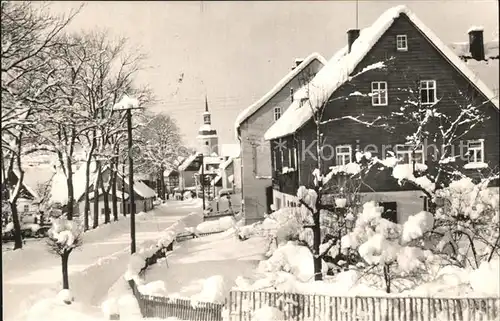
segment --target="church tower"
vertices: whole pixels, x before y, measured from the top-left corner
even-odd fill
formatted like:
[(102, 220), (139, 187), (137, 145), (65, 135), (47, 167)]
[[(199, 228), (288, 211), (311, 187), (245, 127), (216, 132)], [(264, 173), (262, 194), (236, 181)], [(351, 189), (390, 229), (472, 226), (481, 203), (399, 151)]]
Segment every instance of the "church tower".
[(211, 115), (208, 109), (208, 103), (206, 95), (205, 97), (205, 111), (203, 114), (203, 123), (200, 128), (197, 137), (199, 145), (199, 152), (206, 156), (210, 156), (214, 153), (218, 155), (219, 154), (218, 145), (218, 136), (216, 130), (212, 128), (211, 121)]

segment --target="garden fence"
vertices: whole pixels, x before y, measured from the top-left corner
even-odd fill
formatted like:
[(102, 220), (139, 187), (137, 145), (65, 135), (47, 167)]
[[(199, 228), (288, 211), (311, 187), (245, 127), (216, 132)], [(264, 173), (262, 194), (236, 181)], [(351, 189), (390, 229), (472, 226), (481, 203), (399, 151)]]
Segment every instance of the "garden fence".
[(309, 295), (289, 293), (240, 291), (231, 291), (227, 305), (230, 321), (251, 321), (255, 310), (265, 306), (275, 307), (284, 312), (284, 319), (275, 321), (409, 321), (489, 321), (500, 320), (500, 298), (443, 298), (409, 297), (338, 297), (318, 295)]
[(144, 318), (164, 318), (175, 317), (181, 320), (200, 321), (222, 321), (222, 314), (223, 304), (211, 303), (206, 303), (200, 302), (195, 305), (192, 304), (191, 300), (186, 299), (162, 297), (141, 294), (135, 283), (132, 279), (129, 283), (136, 298), (140, 308), (141, 313)]

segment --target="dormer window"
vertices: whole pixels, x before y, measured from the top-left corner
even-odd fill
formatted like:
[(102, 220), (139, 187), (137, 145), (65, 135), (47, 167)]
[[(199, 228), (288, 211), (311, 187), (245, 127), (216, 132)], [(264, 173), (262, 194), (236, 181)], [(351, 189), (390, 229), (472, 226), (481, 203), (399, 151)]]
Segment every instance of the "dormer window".
[(281, 107), (275, 107), (274, 110), (274, 121), (276, 121), (281, 117), (282, 113)]
[(406, 51), (408, 50), (407, 35), (397, 35), (396, 38), (397, 51)]

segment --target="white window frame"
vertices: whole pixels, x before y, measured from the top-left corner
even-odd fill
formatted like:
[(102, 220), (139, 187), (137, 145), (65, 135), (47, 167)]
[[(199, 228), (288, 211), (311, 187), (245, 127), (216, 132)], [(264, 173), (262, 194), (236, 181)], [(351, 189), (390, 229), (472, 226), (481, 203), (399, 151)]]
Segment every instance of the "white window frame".
[(279, 107), (274, 107), (273, 112), (274, 121), (276, 122), (282, 115), (282, 108), (278, 106)]
[[(473, 140), (468, 140), (467, 143), (467, 150), (469, 157), (469, 159), (468, 163), (471, 164), (477, 164), (484, 163), (485, 159), (484, 146), (484, 139), (475, 139)], [(480, 154), (480, 159), (478, 158), (476, 152), (480, 150), (481, 156)], [(472, 144), (478, 144), (481, 146), (477, 147), (471, 147)], [(470, 151), (474, 151), (475, 152), (471, 155)]]
[(25, 213), (30, 211), (30, 207), (29, 204), (24, 204), (23, 207), (23, 212)]
[(405, 34), (401, 34), (396, 36), (396, 47), (397, 51), (408, 51), (408, 44), (407, 35)]
[[(387, 106), (388, 104), (388, 86), (386, 81), (373, 81), (375, 82), (371, 82), (371, 90), (372, 106)], [(383, 85), (383, 89), (382, 90), (381, 85)]]
[[(350, 145), (339, 145), (335, 147), (336, 165), (339, 165), (344, 166), (352, 162), (352, 146)], [(344, 151), (341, 149), (346, 149), (347, 147), (348, 151)]]
[[(422, 144), (419, 148), (414, 148), (414, 146), (399, 144), (400, 145), (396, 145), (396, 149), (394, 153), (396, 158), (400, 160), (399, 164), (403, 164), (412, 165), (414, 161), (417, 164), (425, 164), (425, 157), (424, 148)], [(418, 152), (421, 156), (419, 162), (419, 159), (414, 157), (413, 153), (417, 154)], [(401, 163), (401, 159), (405, 159), (405, 156), (407, 156), (408, 162), (402, 162)]]
[[(436, 103), (437, 101), (437, 84), (436, 80), (421, 80), (420, 83), (420, 89), (419, 91), (420, 101), (422, 105), (432, 105)], [(422, 96), (422, 92), (423, 90), (427, 91), (427, 92), (426, 96), (428, 100), (432, 98), (432, 101), (423, 102)], [(434, 90), (434, 93), (431, 98), (431, 96), (429, 93), (430, 90)]]

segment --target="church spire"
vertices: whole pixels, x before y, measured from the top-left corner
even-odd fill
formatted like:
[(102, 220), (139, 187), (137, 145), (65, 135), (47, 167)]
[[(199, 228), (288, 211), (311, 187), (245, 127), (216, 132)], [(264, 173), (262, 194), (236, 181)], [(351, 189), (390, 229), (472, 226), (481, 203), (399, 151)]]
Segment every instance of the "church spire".
[(207, 112), (209, 112), (208, 108), (208, 104), (207, 95), (205, 95), (205, 112), (209, 113)]

